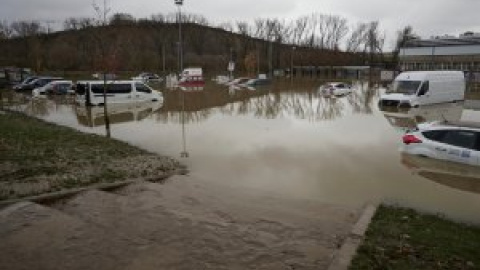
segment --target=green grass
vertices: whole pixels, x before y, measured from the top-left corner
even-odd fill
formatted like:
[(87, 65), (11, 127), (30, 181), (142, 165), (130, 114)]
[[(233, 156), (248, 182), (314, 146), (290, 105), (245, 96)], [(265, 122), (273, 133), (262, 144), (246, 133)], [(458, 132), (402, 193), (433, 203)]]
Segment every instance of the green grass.
[(359, 248), (350, 269), (429, 269), (480, 269), (480, 227), (471, 226), (446, 220), (438, 216), (420, 214), (410, 209), (380, 206), (367, 231), (365, 241)]
[[(0, 114), (0, 200), (9, 199), (34, 195), (71, 188), (82, 187), (98, 183), (108, 183), (135, 178), (155, 176), (173, 168), (166, 166), (159, 161), (160, 157), (122, 142), (93, 134), (85, 134), (66, 127), (62, 127), (20, 114), (14, 113)], [(146, 171), (138, 164), (145, 162), (149, 162), (158, 166)]]

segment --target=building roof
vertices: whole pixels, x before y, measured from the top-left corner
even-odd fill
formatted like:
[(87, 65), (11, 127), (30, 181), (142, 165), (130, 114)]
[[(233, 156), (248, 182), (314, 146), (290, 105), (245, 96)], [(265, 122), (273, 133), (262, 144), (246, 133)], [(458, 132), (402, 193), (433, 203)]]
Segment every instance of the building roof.
[(480, 43), (475, 45), (471, 44), (465, 45), (442, 45), (438, 44), (434, 46), (405, 47), (400, 49), (400, 58), (411, 56), (442, 56), (465, 55), (480, 55)]
[(407, 41), (404, 47), (421, 47), (444, 46), (453, 46), (458, 45), (456, 46), (469, 45), (480, 45), (480, 36), (476, 35), (468, 35), (470, 36), (452, 37), (449, 36), (445, 37), (436, 37), (428, 39), (414, 39)]

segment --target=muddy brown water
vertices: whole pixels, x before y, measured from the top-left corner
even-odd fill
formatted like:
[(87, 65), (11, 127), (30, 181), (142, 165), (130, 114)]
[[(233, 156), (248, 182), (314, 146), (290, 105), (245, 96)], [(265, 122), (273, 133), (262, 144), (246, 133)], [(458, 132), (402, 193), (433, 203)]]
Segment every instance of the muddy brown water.
[[(272, 86), (254, 89), (234, 88), (209, 84), (203, 89), (162, 89), (165, 99), (164, 104), (150, 103), (109, 106), (112, 137), (131, 143), (144, 149), (178, 158), (191, 169), (191, 174), (210, 181), (235, 187), (248, 187), (290, 198), (302, 198), (324, 202), (358, 207), (368, 202), (385, 202), (413, 208), (430, 213), (439, 213), (456, 220), (480, 223), (480, 168), (404, 156), (400, 151), (402, 133), (416, 123), (447, 118), (480, 121), (480, 108), (462, 103), (437, 105), (402, 111), (380, 111), (377, 105), (378, 99), (384, 89), (378, 86), (359, 83), (352, 94), (341, 97), (329, 97), (318, 93), (316, 84), (277, 83)], [(19, 108), (48, 121), (72, 127), (85, 132), (105, 134), (103, 108), (88, 108), (71, 105), (67, 100), (57, 98), (32, 101)]]

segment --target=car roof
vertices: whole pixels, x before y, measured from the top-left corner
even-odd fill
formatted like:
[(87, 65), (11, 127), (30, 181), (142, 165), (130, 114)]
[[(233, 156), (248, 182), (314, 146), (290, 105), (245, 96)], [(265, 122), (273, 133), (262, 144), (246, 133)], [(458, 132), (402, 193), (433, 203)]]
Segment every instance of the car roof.
[(74, 83), (70, 80), (56, 80), (49, 83), (50, 84), (55, 84), (64, 83), (68, 83), (72, 84)]
[(479, 122), (467, 121), (446, 121), (442, 123), (442, 124), (446, 126), (458, 127), (462, 127), (475, 128), (480, 129), (480, 124)]
[[(143, 83), (135, 80), (108, 80), (107, 79), (106, 84), (118, 84), (135, 83)], [(77, 83), (81, 83), (85, 84), (87, 83), (96, 84), (103, 84), (104, 82), (104, 80), (80, 80), (82, 81), (77, 81)]]
[(427, 123), (421, 124), (419, 126), (420, 130), (423, 131), (434, 129), (439, 129), (458, 128), (465, 128), (476, 129), (480, 129), (480, 124), (479, 122), (467, 121), (438, 121), (436, 122)]

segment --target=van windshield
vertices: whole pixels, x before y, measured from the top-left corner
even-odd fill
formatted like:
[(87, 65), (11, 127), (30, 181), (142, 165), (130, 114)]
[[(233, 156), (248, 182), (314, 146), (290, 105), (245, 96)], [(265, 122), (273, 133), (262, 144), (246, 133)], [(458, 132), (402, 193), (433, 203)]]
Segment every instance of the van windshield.
[(393, 86), (391, 93), (399, 93), (407, 95), (415, 95), (421, 83), (421, 81), (394, 81)]

